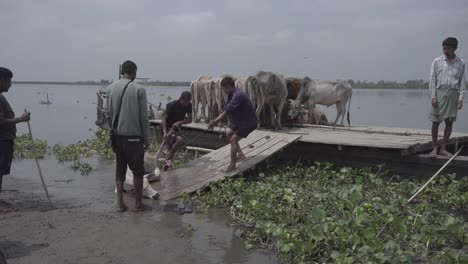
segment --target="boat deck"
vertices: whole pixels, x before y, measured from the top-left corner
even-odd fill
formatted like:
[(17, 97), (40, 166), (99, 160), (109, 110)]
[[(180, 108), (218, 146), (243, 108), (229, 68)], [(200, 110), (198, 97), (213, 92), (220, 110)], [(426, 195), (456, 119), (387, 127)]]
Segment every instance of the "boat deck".
[[(306, 125), (285, 128), (278, 131), (272, 131), (260, 129), (256, 131), (269, 131), (269, 133), (273, 133), (302, 136), (298, 141), (302, 142), (318, 144), (333, 145), (339, 148), (348, 147), (355, 147), (398, 150), (403, 156), (407, 155), (421, 153), (432, 149), (432, 140), (430, 131), (426, 130), (399, 128), (378, 127), (366, 126), (340, 127), (334, 128), (330, 126)], [(468, 143), (468, 134), (458, 133), (453, 133), (449, 143), (456, 149), (462, 144)], [(209, 130), (206, 123), (192, 123), (184, 126), (184, 130), (198, 130), (201, 132)], [(152, 125), (160, 126), (160, 120), (149, 120)], [(215, 133), (223, 130), (216, 128), (213, 132), (206, 133)], [(442, 137), (440, 133), (440, 142)]]

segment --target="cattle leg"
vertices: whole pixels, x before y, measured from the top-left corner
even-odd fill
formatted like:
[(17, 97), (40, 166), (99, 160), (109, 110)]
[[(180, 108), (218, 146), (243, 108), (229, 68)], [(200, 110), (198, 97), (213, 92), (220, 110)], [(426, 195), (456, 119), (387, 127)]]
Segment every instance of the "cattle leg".
[(205, 122), (207, 121), (206, 112), (206, 104), (207, 106), (206, 102), (203, 102), (202, 100), (201, 113), (202, 117)]
[(337, 111), (337, 115), (335, 121), (333, 123), (333, 127), (335, 128), (339, 118), (342, 112), (342, 109), (341, 102), (337, 101), (336, 104)]
[(346, 113), (346, 103), (348, 102), (344, 101), (342, 105), (342, 109), (341, 120), (341, 126), (344, 126), (344, 120)]
[(198, 111), (199, 102), (198, 101), (194, 101), (193, 108), (193, 117), (194, 123), (198, 123), (199, 122)]
[[(260, 95), (257, 95), (256, 98), (257, 102), (256, 103), (257, 105), (256, 110), (256, 114), (259, 119), (260, 122), (262, 110), (264, 106), (264, 101), (263, 94)], [(259, 125), (260, 127), (260, 123), (259, 121)]]
[(275, 111), (274, 106), (270, 104), (269, 106), (270, 122), (271, 122), (270, 124), (272, 128), (276, 128), (275, 119)]
[(277, 118), (278, 129), (282, 130), (281, 118), (283, 109), (286, 102), (286, 100), (282, 100), (282, 101), (278, 107)]

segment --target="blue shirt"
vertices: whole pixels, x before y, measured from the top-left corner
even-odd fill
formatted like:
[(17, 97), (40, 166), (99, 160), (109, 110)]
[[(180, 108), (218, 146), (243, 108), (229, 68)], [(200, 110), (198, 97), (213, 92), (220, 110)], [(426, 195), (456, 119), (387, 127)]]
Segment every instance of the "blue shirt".
[(228, 95), (227, 103), (224, 109), (225, 113), (230, 117), (236, 128), (236, 130), (242, 131), (251, 130), (257, 127), (258, 121), (255, 111), (251, 102), (247, 94), (242, 91), (236, 87), (232, 93)]

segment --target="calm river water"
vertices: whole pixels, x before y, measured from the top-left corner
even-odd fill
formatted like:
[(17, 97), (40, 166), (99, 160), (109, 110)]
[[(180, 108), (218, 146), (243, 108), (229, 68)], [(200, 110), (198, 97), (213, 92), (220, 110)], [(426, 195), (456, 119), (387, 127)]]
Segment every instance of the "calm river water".
[[(96, 110), (96, 92), (99, 86), (64, 85), (34, 85), (14, 84), (9, 93), (5, 94), (7, 98), (18, 115), (25, 109), (29, 110), (32, 114), (31, 126), (35, 137), (48, 140), (50, 144), (60, 143), (67, 144), (88, 138), (93, 134), (90, 130), (95, 130)], [(351, 124), (429, 129), (428, 113), (430, 106), (430, 97), (428, 92), (424, 90), (364, 90), (354, 89), (351, 105)], [(168, 97), (177, 98), (181, 92), (188, 89), (188, 87), (147, 87), (148, 100), (157, 106), (160, 102), (164, 105), (168, 102)], [(464, 107), (459, 113), (459, 118), (455, 125), (455, 131), (468, 133), (468, 98), (465, 98)], [(318, 107), (325, 112), (329, 120), (333, 121), (336, 116), (336, 107)], [(19, 123), (18, 130), (21, 134), (27, 132), (27, 126)], [(48, 105), (40, 105), (41, 100), (46, 100), (46, 92), (52, 104)]]

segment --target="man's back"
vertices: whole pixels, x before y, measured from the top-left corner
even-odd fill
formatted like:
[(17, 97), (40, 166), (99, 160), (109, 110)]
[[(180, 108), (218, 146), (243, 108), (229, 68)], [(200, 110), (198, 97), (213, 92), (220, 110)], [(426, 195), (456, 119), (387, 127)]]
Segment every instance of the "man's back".
[[(0, 140), (10, 140), (15, 138), (16, 134), (16, 124), (12, 123), (0, 123)], [(0, 118), (9, 119), (16, 117), (11, 107), (5, 97), (1, 94), (0, 95)]]
[(110, 115), (110, 120), (116, 121), (114, 119), (117, 114), (121, 96), (125, 86), (129, 83), (127, 88), (123, 97), (121, 107), (117, 130), (117, 135), (132, 136), (139, 136), (147, 138), (149, 133), (149, 123), (147, 109), (147, 98), (145, 89), (141, 85), (131, 82), (127, 79), (122, 79), (110, 85), (107, 89), (107, 103)]

